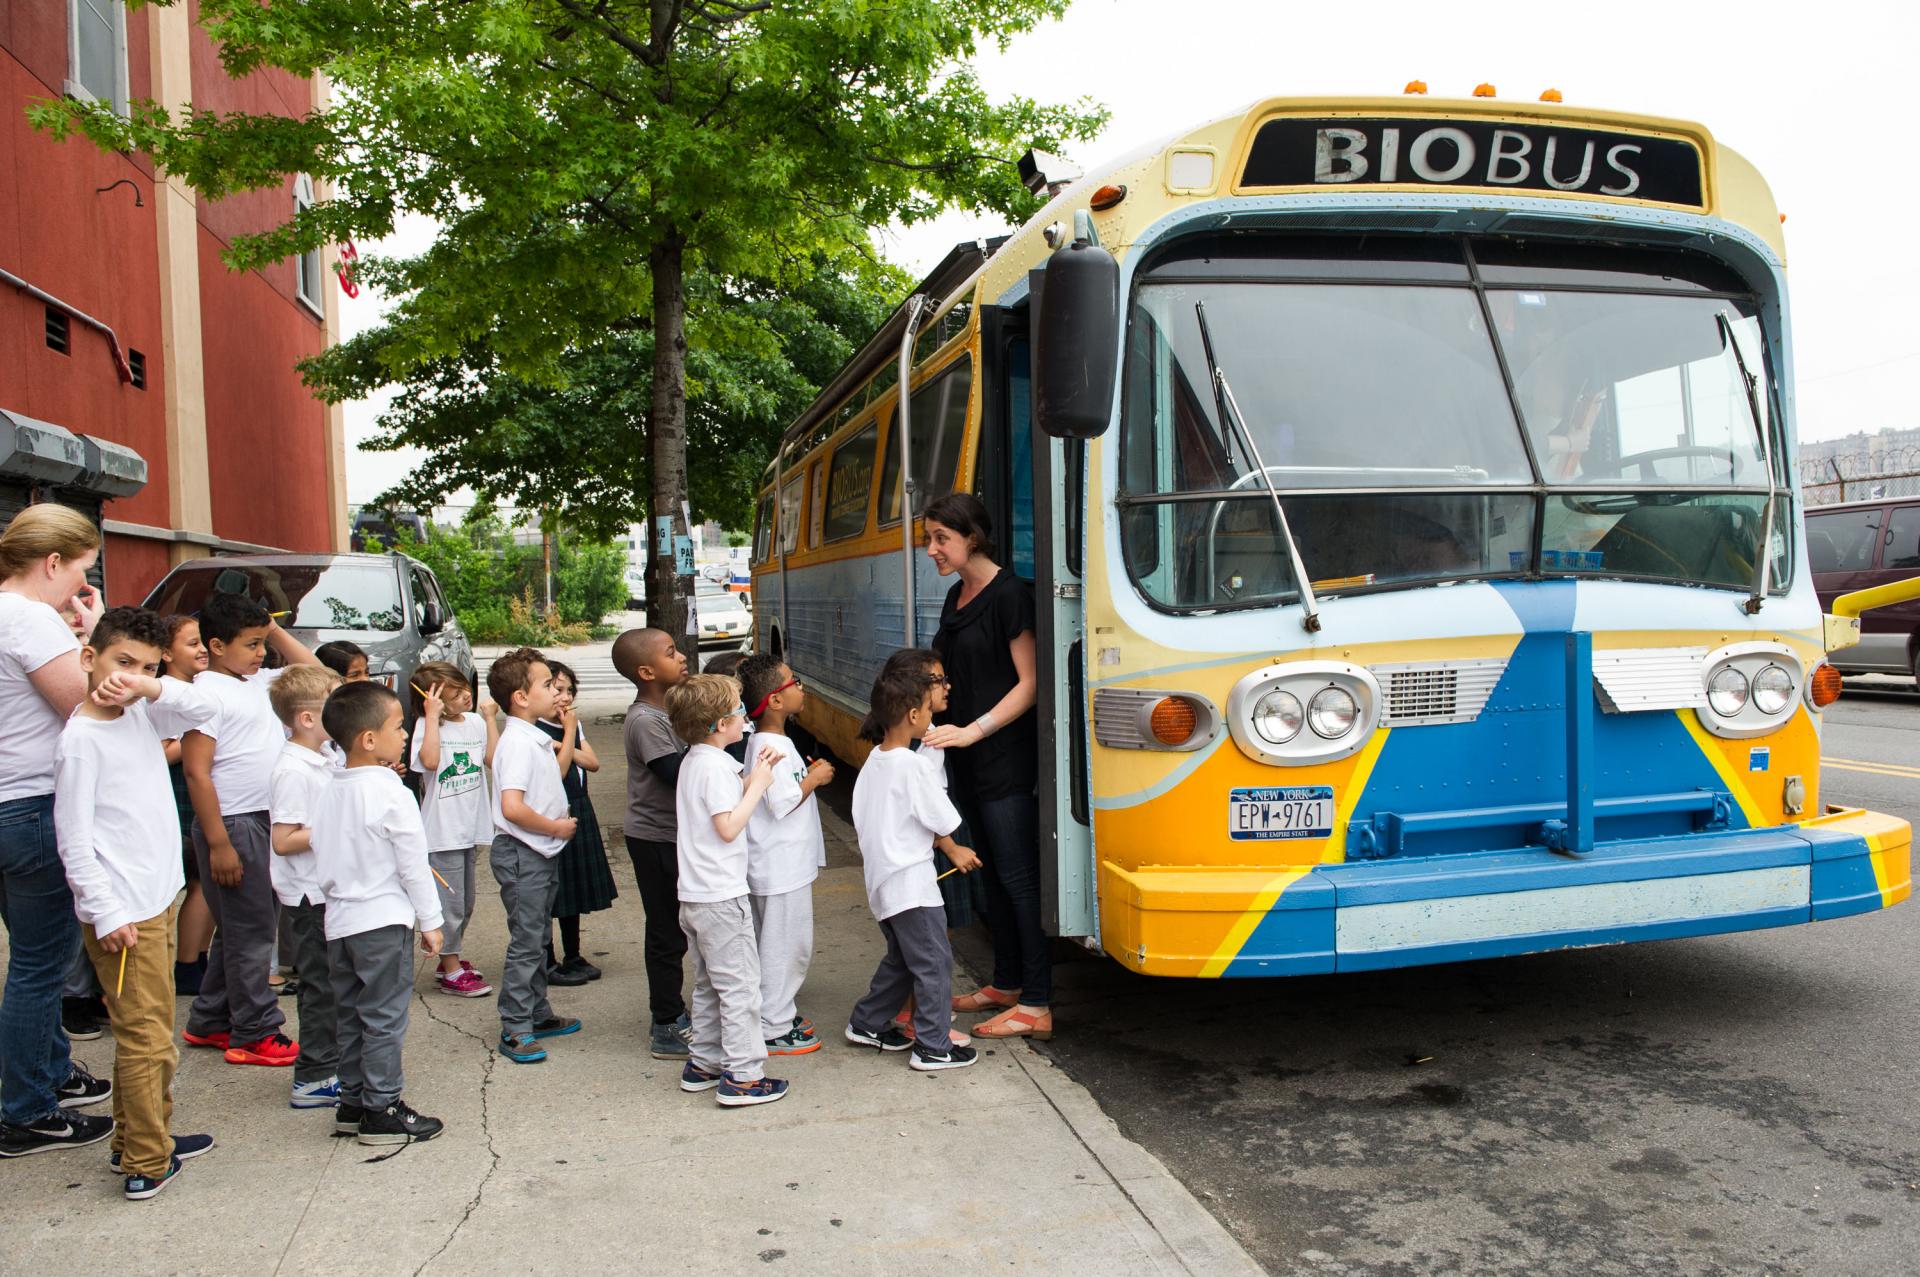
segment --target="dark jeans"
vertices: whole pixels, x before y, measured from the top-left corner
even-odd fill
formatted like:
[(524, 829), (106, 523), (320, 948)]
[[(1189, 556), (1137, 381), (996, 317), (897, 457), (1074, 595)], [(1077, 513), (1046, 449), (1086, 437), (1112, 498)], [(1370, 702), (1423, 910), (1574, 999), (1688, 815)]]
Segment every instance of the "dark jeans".
[(9, 934), (9, 963), (4, 995), (0, 1000), (0, 1117), (15, 1124), (35, 1121), (59, 1111), (57, 1088), (71, 1073), (70, 1043), (61, 1025), (61, 994), (79, 934), (73, 900), (56, 846), (53, 796), (49, 794), (0, 803), (0, 919)]
[(672, 1023), (688, 1012), (683, 993), (687, 938), (679, 923), (679, 903), (677, 895), (677, 860), (675, 843), (643, 840), (628, 836), (624, 839), (633, 864), (645, 915), (644, 946), (652, 1019), (655, 1024)]
[(955, 790), (953, 796), (973, 841), (972, 846), (984, 862), (988, 915), (994, 950), (993, 987), (1020, 990), (1021, 1004), (1046, 1008), (1051, 1002), (1051, 966), (1048, 939), (1041, 922), (1041, 889), (1037, 835), (1037, 800), (1034, 794), (1017, 794), (990, 800), (975, 800)]

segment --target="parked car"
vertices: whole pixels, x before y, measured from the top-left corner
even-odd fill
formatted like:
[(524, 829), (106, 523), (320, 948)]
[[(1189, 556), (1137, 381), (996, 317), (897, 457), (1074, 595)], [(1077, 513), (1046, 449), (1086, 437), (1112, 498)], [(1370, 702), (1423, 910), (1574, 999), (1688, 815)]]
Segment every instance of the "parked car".
[[(1835, 595), (1920, 576), (1920, 495), (1859, 501), (1807, 509), (1806, 536), (1816, 590), (1823, 608), (1830, 611)], [(1833, 653), (1828, 659), (1844, 674), (1880, 673), (1920, 677), (1920, 602), (1911, 602), (1868, 611), (1862, 615), (1862, 640), (1858, 645)]]
[(725, 645), (734, 646), (751, 639), (753, 629), (750, 596), (730, 590), (725, 579), (716, 580), (697, 576), (693, 601), (699, 626), (698, 645), (702, 647)]
[(398, 552), (385, 554), (307, 554), (240, 556), (190, 560), (173, 569), (151, 592), (143, 605), (164, 615), (197, 613), (214, 592), (241, 594), (282, 615), (280, 624), (312, 649), (334, 640), (349, 640), (368, 652), (369, 675), (403, 696), (415, 668), (424, 661), (443, 660), (458, 666), (472, 679), (474, 668), (471, 646), (430, 568)]
[(646, 582), (644, 572), (637, 569), (628, 569), (625, 574), (626, 586), (628, 594), (626, 606), (628, 610), (639, 611), (644, 609), (646, 596)]
[(356, 512), (350, 530), (350, 549), (357, 552), (376, 548), (367, 544), (370, 537), (376, 540), (380, 549), (392, 548), (403, 534), (418, 542), (425, 542), (429, 533), (423, 516), (411, 511), (393, 511), (366, 507)]

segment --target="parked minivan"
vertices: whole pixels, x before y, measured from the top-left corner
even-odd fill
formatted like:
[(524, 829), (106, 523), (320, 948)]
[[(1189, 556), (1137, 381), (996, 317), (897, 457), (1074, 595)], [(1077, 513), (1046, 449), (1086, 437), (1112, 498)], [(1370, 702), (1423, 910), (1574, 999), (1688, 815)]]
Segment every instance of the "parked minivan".
[[(1807, 544), (1816, 589), (1823, 608), (1829, 611), (1836, 595), (1920, 576), (1920, 496), (1882, 498), (1807, 508), (1805, 519)], [(1843, 674), (1882, 673), (1920, 678), (1915, 658), (1920, 655), (1920, 602), (1908, 602), (1863, 613), (1861, 643), (1830, 655), (1829, 659)]]
[(334, 640), (349, 640), (368, 652), (369, 675), (403, 696), (416, 666), (428, 660), (450, 661), (473, 678), (472, 648), (430, 568), (398, 552), (386, 554), (285, 554), (219, 557), (186, 561), (172, 570), (152, 591), (143, 605), (163, 615), (196, 613), (214, 592), (242, 594), (281, 616), (281, 625), (312, 649)]

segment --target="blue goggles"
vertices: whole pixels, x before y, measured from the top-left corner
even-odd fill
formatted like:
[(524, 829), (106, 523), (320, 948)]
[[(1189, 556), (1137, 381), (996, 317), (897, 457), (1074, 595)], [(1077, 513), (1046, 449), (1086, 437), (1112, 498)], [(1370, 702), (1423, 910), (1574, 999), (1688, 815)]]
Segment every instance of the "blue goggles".
[(746, 714), (746, 708), (743, 702), (736, 704), (735, 708), (710, 725), (709, 733), (717, 733), (723, 724), (733, 718), (738, 717), (744, 718)]

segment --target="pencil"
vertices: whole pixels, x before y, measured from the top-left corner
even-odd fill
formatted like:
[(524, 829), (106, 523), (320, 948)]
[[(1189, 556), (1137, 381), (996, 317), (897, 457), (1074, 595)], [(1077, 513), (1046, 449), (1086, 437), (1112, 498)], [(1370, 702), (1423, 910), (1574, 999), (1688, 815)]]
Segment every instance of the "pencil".
[(451, 886), (443, 876), (437, 870), (429, 866), (430, 870), (443, 887), (452, 892)]
[(429, 694), (422, 689), (418, 687), (417, 683), (410, 681), (409, 686), (417, 693), (424, 698)]
[(121, 997), (124, 984), (127, 950), (123, 945), (120, 952), (120, 958), (116, 983), (116, 1001)]
[(937, 876), (936, 881), (937, 882), (956, 873), (960, 872), (959, 868), (955, 867)]

